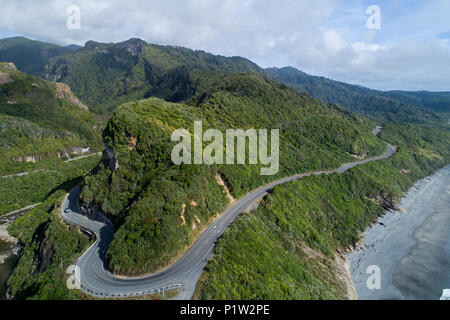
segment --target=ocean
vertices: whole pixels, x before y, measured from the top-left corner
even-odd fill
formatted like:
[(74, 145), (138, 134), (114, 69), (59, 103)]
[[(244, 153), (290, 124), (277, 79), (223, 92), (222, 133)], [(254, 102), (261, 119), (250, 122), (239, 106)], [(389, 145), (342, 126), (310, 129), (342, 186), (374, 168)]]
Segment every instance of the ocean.
[(419, 181), (406, 192), (399, 205), (407, 212), (390, 211), (364, 232), (364, 242), (353, 252), (347, 255), (350, 262), (350, 274), (357, 293), (358, 299), (368, 300), (387, 299), (425, 299), (429, 300), (450, 299), (450, 243), (450, 165), (430, 176)]

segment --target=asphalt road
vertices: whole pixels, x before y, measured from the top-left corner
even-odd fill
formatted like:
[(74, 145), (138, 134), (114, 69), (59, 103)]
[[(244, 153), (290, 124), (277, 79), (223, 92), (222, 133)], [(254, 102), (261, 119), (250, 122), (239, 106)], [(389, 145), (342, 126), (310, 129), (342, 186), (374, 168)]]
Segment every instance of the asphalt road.
[[(196, 283), (212, 252), (216, 242), (224, 232), (234, 221), (241, 214), (252, 206), (275, 186), (290, 181), (313, 175), (342, 173), (353, 167), (369, 162), (387, 158), (395, 153), (395, 148), (388, 144), (386, 154), (367, 159), (344, 164), (337, 169), (326, 171), (321, 171), (299, 174), (281, 179), (255, 189), (233, 204), (204, 231), (192, 247), (176, 262), (160, 272), (142, 277), (118, 277), (106, 270), (103, 263), (106, 251), (113, 237), (114, 230), (112, 224), (106, 218), (104, 222), (91, 220), (80, 214), (79, 201), (79, 187), (72, 190), (64, 200), (61, 209), (61, 215), (67, 221), (89, 230), (95, 233), (97, 241), (77, 260), (76, 264), (80, 269), (80, 282), (83, 289), (91, 294), (99, 296), (127, 296), (142, 295), (155, 292), (165, 289), (180, 287), (180, 293), (176, 298), (183, 299), (191, 299)], [(63, 211), (68, 208), (68, 213)]]

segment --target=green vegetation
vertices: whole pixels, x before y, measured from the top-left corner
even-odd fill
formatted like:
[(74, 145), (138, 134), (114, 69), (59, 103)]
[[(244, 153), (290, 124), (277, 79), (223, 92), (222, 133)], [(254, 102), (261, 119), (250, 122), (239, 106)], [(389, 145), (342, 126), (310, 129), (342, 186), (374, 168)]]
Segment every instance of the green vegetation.
[(35, 203), (41, 202), (55, 190), (63, 188), (67, 190), (80, 182), (81, 179), (98, 164), (101, 156), (92, 156), (66, 163), (61, 161), (57, 161), (47, 164), (44, 170), (33, 172), (27, 175), (4, 178), (0, 178), (0, 215), (16, 210)]
[(15, 63), (20, 70), (43, 78), (68, 84), (83, 102), (91, 106), (93, 112), (108, 115), (120, 104), (153, 96), (172, 102), (184, 101), (203, 90), (204, 73), (199, 79), (198, 74), (208, 72), (247, 72), (251, 71), (265, 74), (280, 82), (307, 93), (325, 102), (338, 104), (350, 110), (378, 121), (401, 121), (421, 123), (440, 123), (449, 121), (450, 92), (436, 92), (378, 91), (321, 77), (312, 76), (291, 67), (263, 69), (246, 59), (239, 57), (225, 57), (213, 55), (202, 51), (178, 47), (149, 44), (139, 39), (131, 39), (118, 43), (100, 43), (89, 40), (84, 47), (70, 46), (64, 47), (52, 44), (17, 37), (0, 40), (0, 61)]
[(396, 99), (411, 105), (418, 106), (423, 106), (437, 112), (450, 113), (450, 92), (440, 92), (418, 91), (400, 91), (390, 91), (386, 92), (389, 96)]
[(76, 259), (90, 244), (87, 237), (81, 234), (78, 228), (64, 223), (59, 214), (60, 210), (59, 206), (65, 194), (65, 190), (58, 190), (49, 197), (41, 204), (31, 211), (16, 220), (9, 228), (11, 235), (19, 238), (22, 245), (19, 262), (7, 282), (9, 294), (18, 299), (50, 299), (54, 300), (65, 299), (79, 299), (84, 297), (78, 290), (67, 290), (66, 283), (69, 276), (66, 272), (67, 268), (74, 263)]
[(386, 92), (374, 90), (329, 79), (322, 77), (312, 76), (291, 67), (280, 68), (272, 68), (266, 69), (266, 74), (275, 80), (290, 86), (301, 92), (306, 92), (314, 97), (326, 102), (338, 104), (354, 112), (371, 118), (378, 122), (393, 121), (439, 124), (446, 123), (450, 112), (450, 92), (417, 92), (395, 91)]
[[(0, 75), (3, 79), (0, 83), (0, 175), (19, 172), (32, 168), (41, 167), (39, 163), (31, 165), (31, 161), (38, 161), (61, 156), (73, 147), (89, 147), (93, 150), (101, 149), (100, 121), (96, 120), (93, 114), (85, 110), (67, 86), (56, 84), (28, 75), (16, 70), (13, 64), (0, 63)], [(26, 157), (30, 159), (27, 164)]]
[(23, 72), (37, 76), (42, 76), (45, 71), (45, 66), (48, 62), (49, 58), (66, 53), (76, 51), (76, 46), (69, 46), (65, 47), (43, 42), (31, 40), (23, 37), (14, 37), (12, 38), (0, 39), (0, 62), (12, 62)]
[[(19, 264), (8, 282), (9, 292), (17, 298), (49, 299), (86, 298), (83, 294), (66, 290), (67, 269), (90, 243), (77, 229), (62, 222), (58, 208), (64, 193), (77, 184), (82, 183), (82, 200), (88, 205), (97, 205), (113, 219), (117, 231), (107, 253), (107, 268), (118, 274), (140, 274), (157, 270), (179, 257), (198, 235), (229, 203), (224, 187), (217, 182), (219, 176), (234, 197), (238, 198), (264, 183), (297, 173), (336, 167), (357, 157), (377, 155), (385, 152), (385, 143), (369, 132), (383, 121), (382, 138), (400, 148), (394, 157), (355, 168), (344, 174), (306, 178), (278, 186), (262, 202), (259, 208), (240, 217), (220, 240), (197, 288), (196, 298), (285, 299), (322, 299), (343, 298), (346, 294), (341, 281), (336, 278), (337, 266), (333, 260), (336, 252), (357, 242), (358, 232), (384, 212), (377, 202), (390, 207), (412, 183), (449, 162), (449, 130), (443, 123), (447, 123), (449, 93), (409, 92), (381, 92), (304, 74), (292, 68), (263, 70), (250, 61), (239, 57), (226, 58), (184, 48), (152, 45), (136, 38), (116, 44), (105, 44), (88, 41), (84, 48), (62, 47), (19, 38), (0, 40), (0, 61), (15, 62), (19, 69), (49, 80), (67, 83), (97, 116), (88, 111), (67, 86), (24, 74), (9, 64), (0, 63), (0, 175), (42, 169), (27, 176), (0, 179), (0, 214), (37, 202), (43, 203), (12, 224), (9, 231), (22, 242)], [(280, 170), (276, 176), (260, 176), (261, 165), (173, 165), (170, 156), (174, 143), (169, 139), (174, 129), (185, 128), (192, 132), (194, 120), (203, 120), (203, 129), (216, 128), (223, 132), (230, 128), (280, 129)], [(74, 147), (90, 147), (93, 151), (102, 149), (100, 132), (102, 121), (115, 110), (103, 133), (107, 147), (114, 153), (115, 159), (88, 158), (70, 163), (62, 163), (66, 152)], [(362, 118), (336, 104), (373, 119)], [(323, 103), (301, 92), (305, 92), (330, 104)], [(267, 79), (265, 75), (272, 77), (283, 84)], [(28, 157), (38, 162), (23, 161)]]
[(45, 77), (51, 80), (67, 83), (79, 97), (97, 113), (111, 112), (120, 104), (136, 99), (141, 99), (153, 96), (176, 102), (187, 99), (196, 93), (198, 84), (195, 75), (196, 70), (238, 72), (259, 71), (263, 70), (248, 60), (240, 57), (234, 57), (228, 58), (180, 47), (162, 46), (149, 44), (139, 39), (130, 39), (130, 40), (114, 44), (105, 44), (92, 41), (87, 42), (85, 47), (73, 53), (69, 53), (50, 59), (46, 70)]
[[(337, 268), (333, 263), (334, 257), (338, 250), (354, 245), (359, 238), (358, 231), (362, 231), (383, 213), (383, 208), (370, 199), (382, 200), (385, 205), (392, 206), (392, 201), (399, 200), (404, 192), (416, 181), (430, 174), (450, 162), (450, 150), (448, 144), (450, 134), (448, 130), (408, 124), (389, 124), (382, 132), (381, 136), (399, 147), (398, 152), (391, 158), (358, 166), (343, 174), (312, 176), (278, 186), (265, 198), (257, 209), (240, 217), (217, 243), (214, 252), (214, 257), (208, 264), (198, 284), (195, 296), (201, 299), (327, 299), (346, 298), (346, 289), (336, 276)], [(406, 174), (402, 169), (409, 170)]]
[[(113, 217), (117, 230), (107, 254), (107, 263), (110, 269), (116, 273), (135, 274), (154, 271), (166, 265), (181, 253), (191, 244), (192, 240), (209, 222), (211, 218), (222, 211), (228, 203), (223, 187), (218, 184), (215, 177), (219, 172), (236, 199), (259, 185), (284, 176), (315, 169), (336, 168), (343, 162), (354, 159), (345, 152), (359, 155), (384, 153), (386, 146), (369, 132), (375, 125), (370, 121), (356, 116), (338, 107), (329, 106), (287, 87), (269, 80), (259, 74), (222, 75), (215, 80), (206, 93), (196, 95), (188, 104), (173, 104), (155, 98), (124, 104), (118, 108), (107, 125), (104, 134), (104, 140), (114, 152), (119, 165), (114, 172), (110, 170), (108, 160), (101, 163), (98, 170), (86, 178), (81, 197), (84, 202), (97, 204)], [(173, 144), (169, 139), (174, 129), (187, 128), (192, 132), (193, 120), (203, 119), (203, 129), (216, 128), (222, 131), (229, 128), (280, 128), (280, 170), (276, 176), (260, 176), (259, 165), (187, 165), (175, 166), (170, 157)]]

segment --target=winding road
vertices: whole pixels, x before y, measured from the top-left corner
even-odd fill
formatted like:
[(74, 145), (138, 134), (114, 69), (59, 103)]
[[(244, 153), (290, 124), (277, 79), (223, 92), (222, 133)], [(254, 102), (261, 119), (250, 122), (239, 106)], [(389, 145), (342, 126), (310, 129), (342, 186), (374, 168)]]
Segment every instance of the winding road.
[(190, 299), (195, 289), (195, 285), (212, 253), (216, 242), (229, 226), (245, 211), (250, 208), (269, 192), (274, 186), (308, 176), (325, 174), (342, 173), (358, 165), (387, 158), (394, 154), (396, 149), (388, 143), (386, 152), (382, 155), (362, 160), (344, 164), (337, 169), (325, 171), (318, 171), (300, 174), (280, 179), (260, 187), (250, 192), (246, 196), (235, 202), (203, 232), (195, 243), (179, 260), (160, 272), (140, 277), (122, 277), (114, 275), (104, 268), (104, 260), (107, 249), (113, 237), (114, 231), (112, 223), (105, 217), (103, 222), (90, 219), (80, 214), (79, 199), (80, 187), (74, 188), (65, 198), (61, 207), (61, 215), (64, 220), (95, 233), (96, 241), (76, 262), (79, 272), (75, 272), (76, 280), (84, 291), (91, 295), (103, 297), (137, 296), (159, 292), (170, 289), (179, 288), (180, 292), (176, 299)]

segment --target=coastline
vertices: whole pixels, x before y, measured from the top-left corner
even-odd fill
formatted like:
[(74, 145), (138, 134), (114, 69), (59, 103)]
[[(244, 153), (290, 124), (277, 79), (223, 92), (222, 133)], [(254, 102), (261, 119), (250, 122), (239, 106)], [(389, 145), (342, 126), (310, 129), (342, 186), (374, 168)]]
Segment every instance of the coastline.
[[(416, 182), (409, 190), (405, 192), (399, 204), (406, 211), (389, 210), (373, 224), (368, 226), (352, 252), (345, 254), (350, 262), (349, 272), (359, 299), (439, 299), (443, 289), (450, 288), (450, 276), (448, 272), (450, 264), (450, 240), (448, 236), (450, 229), (450, 216), (446, 209), (450, 202), (450, 187), (448, 183), (450, 175), (450, 164), (429, 176)], [(366, 281), (372, 274), (367, 272), (367, 266), (378, 265), (380, 269), (381, 289), (367, 289)]]
[(345, 285), (346, 290), (347, 294), (346, 296), (346, 300), (358, 300), (358, 298), (355, 286), (354, 286), (351, 278), (350, 267), (350, 262), (345, 255), (339, 255), (341, 254), (337, 255), (336, 254), (337, 269), (338, 273), (337, 274), (338, 278), (342, 280)]

